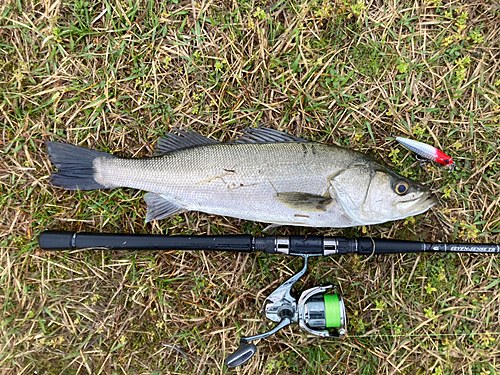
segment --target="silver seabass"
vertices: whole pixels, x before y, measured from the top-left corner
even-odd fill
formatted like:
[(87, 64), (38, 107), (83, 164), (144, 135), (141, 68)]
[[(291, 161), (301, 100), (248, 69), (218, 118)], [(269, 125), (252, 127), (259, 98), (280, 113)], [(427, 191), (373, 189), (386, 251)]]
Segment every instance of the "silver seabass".
[(220, 143), (190, 131), (179, 131), (159, 140), (159, 157), (135, 159), (119, 158), (106, 153), (55, 142), (47, 142), (49, 156), (60, 172), (51, 175), (52, 184), (69, 189), (89, 190), (103, 188), (129, 187), (148, 191), (145, 197), (148, 206), (147, 221), (160, 219), (187, 211), (197, 211), (274, 224), (319, 227), (346, 227), (374, 224), (401, 219), (424, 212), (437, 203), (426, 187), (417, 182), (398, 175), (365, 154), (337, 146), (311, 142), (266, 128), (248, 128), (234, 143)]

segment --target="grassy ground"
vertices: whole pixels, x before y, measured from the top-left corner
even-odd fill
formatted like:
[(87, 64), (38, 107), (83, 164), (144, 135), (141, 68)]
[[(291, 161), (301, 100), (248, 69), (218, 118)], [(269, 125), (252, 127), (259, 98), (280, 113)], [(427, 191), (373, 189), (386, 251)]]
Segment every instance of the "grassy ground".
[[(274, 231), (281, 234), (360, 235), (416, 240), (500, 243), (499, 171), (500, 105), (500, 7), (496, 1), (469, 2), (462, 0), (377, 1), (365, 0), (196, 1), (172, 0), (163, 1), (5, 0), (0, 3), (0, 111), (2, 154), (0, 169), (0, 285), (0, 372), (6, 374), (218, 374), (230, 372), (222, 366), (224, 357), (236, 348), (239, 336), (264, 332), (267, 325), (257, 312), (267, 293), (300, 268), (299, 260), (280, 256), (197, 253), (139, 253), (88, 251), (45, 253), (37, 247), (37, 236), (44, 229), (148, 233), (259, 234), (266, 225), (194, 212), (151, 224), (144, 224), (146, 208), (140, 192), (125, 189), (79, 193), (52, 188), (47, 181), (52, 170), (42, 142), (54, 139), (131, 157), (152, 155), (155, 140), (174, 126), (187, 127), (219, 140), (230, 140), (237, 130), (258, 123), (312, 140), (338, 144), (373, 154), (399, 172), (428, 184), (440, 198), (441, 205), (413, 219), (363, 228), (321, 230), (285, 227)], [(499, 374), (500, 365), (500, 261), (493, 255), (407, 255), (368, 258), (350, 257), (315, 260), (300, 288), (336, 281), (345, 296), (350, 322), (346, 340), (318, 340), (290, 328), (259, 344), (259, 353), (235, 374)], [(451, 173), (433, 164), (421, 167), (412, 155), (385, 136), (386, 131), (436, 145), (455, 158), (457, 168)]]

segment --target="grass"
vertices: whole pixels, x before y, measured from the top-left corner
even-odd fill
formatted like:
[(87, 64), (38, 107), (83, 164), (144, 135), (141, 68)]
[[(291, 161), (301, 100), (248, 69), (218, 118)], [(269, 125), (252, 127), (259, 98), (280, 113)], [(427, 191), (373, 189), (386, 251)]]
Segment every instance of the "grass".
[[(223, 359), (236, 348), (239, 336), (259, 333), (271, 326), (257, 313), (267, 293), (300, 268), (299, 260), (279, 256), (201, 253), (141, 253), (89, 251), (46, 253), (37, 248), (37, 237), (44, 229), (175, 234), (260, 234), (266, 225), (194, 212), (146, 225), (143, 192), (127, 190), (69, 192), (51, 187), (47, 179), (52, 170), (42, 143), (47, 140), (64, 141), (129, 157), (152, 156), (154, 141), (173, 127), (187, 127), (224, 142), (233, 138), (235, 130), (259, 123), (316, 141), (338, 144), (375, 155), (398, 172), (430, 185), (443, 204), (420, 216), (396, 222), (342, 230), (282, 227), (273, 233), (360, 236), (456, 242), (500, 242), (499, 188), (500, 62), (499, 28), (500, 7), (493, 1), (477, 2), (433, 0), (377, 3), (360, 0), (285, 0), (272, 3), (250, 0), (232, 2), (148, 1), (16, 1), (0, 3), (0, 110), (2, 154), (0, 161), (0, 287), (0, 372), (28, 374), (216, 374), (232, 372), (224, 368)], [(250, 363), (234, 372), (241, 374), (389, 374), (497, 374), (500, 370), (499, 262), (496, 256), (427, 254), (363, 258), (358, 256), (315, 260), (300, 287), (304, 288), (336, 281), (344, 294), (350, 319), (347, 339), (336, 341), (313, 339), (293, 327), (259, 343), (259, 352)], [(415, 157), (385, 136), (389, 132), (436, 145), (454, 158), (458, 168), (451, 172), (432, 164), (421, 167)]]

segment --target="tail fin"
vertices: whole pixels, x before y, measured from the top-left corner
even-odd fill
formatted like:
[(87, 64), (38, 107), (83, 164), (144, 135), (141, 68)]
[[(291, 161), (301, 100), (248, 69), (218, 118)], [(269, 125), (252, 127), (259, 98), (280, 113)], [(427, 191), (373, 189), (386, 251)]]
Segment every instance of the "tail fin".
[(60, 170), (50, 176), (51, 183), (56, 186), (71, 190), (86, 190), (105, 189), (108, 188), (98, 183), (94, 179), (94, 171), (93, 162), (96, 157), (115, 157), (106, 153), (72, 145), (49, 141), (45, 142), (51, 162)]

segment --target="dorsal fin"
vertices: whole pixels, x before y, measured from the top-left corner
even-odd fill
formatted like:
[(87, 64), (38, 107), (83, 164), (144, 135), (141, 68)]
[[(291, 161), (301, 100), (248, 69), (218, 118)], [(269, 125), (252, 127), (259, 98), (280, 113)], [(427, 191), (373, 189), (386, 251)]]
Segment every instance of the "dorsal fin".
[(164, 137), (160, 137), (157, 142), (155, 153), (157, 156), (161, 156), (173, 151), (179, 150), (184, 148), (203, 145), (210, 144), (219, 143), (218, 141), (211, 139), (205, 137), (193, 131), (189, 130), (184, 130), (176, 128), (175, 127), (174, 131), (179, 134), (169, 133)]
[(258, 128), (247, 128), (242, 130), (242, 134), (235, 139), (234, 143), (259, 143), (300, 142), (309, 142), (301, 138), (290, 135), (283, 132), (263, 127)]

